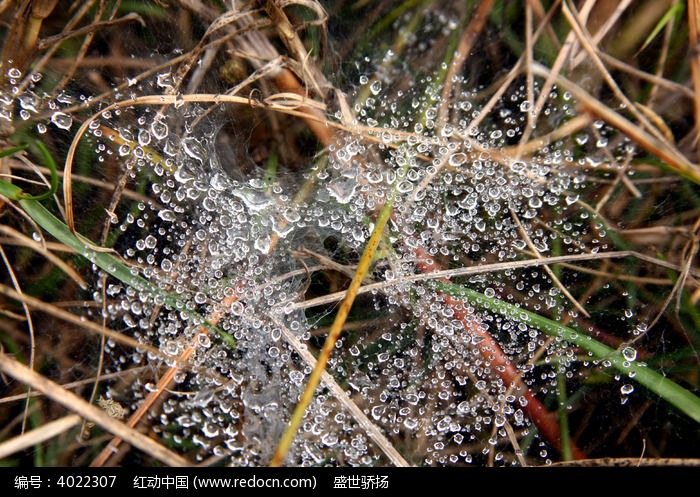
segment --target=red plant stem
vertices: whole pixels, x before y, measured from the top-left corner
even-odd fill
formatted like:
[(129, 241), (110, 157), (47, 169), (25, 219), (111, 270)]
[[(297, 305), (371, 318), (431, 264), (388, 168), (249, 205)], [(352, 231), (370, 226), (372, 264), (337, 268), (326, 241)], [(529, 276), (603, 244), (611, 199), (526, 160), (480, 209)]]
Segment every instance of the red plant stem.
[[(486, 328), (476, 321), (473, 315), (464, 307), (464, 302), (444, 293), (440, 293), (446, 304), (453, 309), (455, 318), (463, 323), (465, 330), (479, 338), (476, 348), (492, 369), (501, 378), (507, 387), (511, 387), (516, 395), (523, 397), (528, 401), (522, 408), (545, 439), (561, 452), (561, 438), (557, 416), (548, 411), (523, 382), (520, 374), (508, 357)], [(430, 273), (441, 269), (436, 260), (427, 253), (426, 249), (420, 246), (413, 250), (416, 256), (416, 264), (419, 270), (424, 273)], [(585, 459), (587, 455), (572, 442), (571, 451), (574, 459)], [(448, 278), (441, 278), (437, 281), (449, 282)]]

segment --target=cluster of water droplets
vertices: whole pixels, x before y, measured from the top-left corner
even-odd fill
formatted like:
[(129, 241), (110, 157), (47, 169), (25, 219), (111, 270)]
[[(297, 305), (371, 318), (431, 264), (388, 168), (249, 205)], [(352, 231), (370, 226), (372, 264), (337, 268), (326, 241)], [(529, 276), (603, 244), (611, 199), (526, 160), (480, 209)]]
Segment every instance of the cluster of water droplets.
[[(288, 304), (303, 299), (302, 290), (309, 276), (288, 250), (302, 246), (321, 248), (324, 239), (333, 234), (359, 250), (367, 233), (362, 210), (347, 211), (348, 198), (339, 192), (340, 186), (322, 181), (337, 166), (317, 164), (307, 175), (323, 184), (312, 201), (295, 200), (291, 185), (278, 181), (267, 181), (261, 170), (240, 181), (227, 171), (229, 158), (218, 155), (216, 141), (222, 117), (215, 106), (185, 104), (163, 108), (122, 107), (104, 112), (88, 128), (88, 138), (104, 164), (117, 159), (130, 182), (145, 184), (149, 201), (125, 202), (109, 214), (114, 245), (122, 258), (157, 288), (157, 292), (138, 292), (123, 282), (101, 277), (93, 297), (104, 301), (106, 316), (114, 328), (162, 351), (166, 358), (125, 350), (113, 341), (107, 342), (108, 373), (147, 364), (161, 373), (140, 375), (125, 389), (114, 385), (106, 395), (134, 409), (156, 387), (157, 377), (189, 348), (194, 347), (191, 371), (182, 370), (175, 375), (175, 385), (163, 405), (154, 429), (173, 447), (195, 454), (199, 461), (214, 455), (241, 466), (266, 464), (282, 434), (310, 370), (282, 337), (285, 332), (304, 342), (310, 338), (310, 326), (303, 311), (289, 311)], [(321, 393), (312, 407), (292, 459), (295, 464), (320, 464), (330, 446), (346, 464), (371, 464), (375, 456), (360, 428), (331, 398)], [(205, 322), (215, 320), (215, 328)]]
[[(117, 224), (126, 233), (135, 222), (141, 235), (123, 255), (144, 268), (143, 274), (165, 291), (176, 293), (181, 309), (164, 309), (125, 288), (109, 296), (124, 298), (114, 316), (130, 302), (122, 320), (140, 340), (157, 345), (175, 358), (194, 340), (198, 343), (193, 364), (201, 370), (177, 375), (178, 393), (167, 399), (160, 417), (162, 435), (176, 443), (195, 443), (202, 459), (208, 455), (226, 456), (234, 464), (251, 465), (265, 463), (280, 437), (310, 370), (282, 339), (281, 325), (306, 342), (313, 327), (303, 312), (284, 314), (287, 302), (302, 300), (303, 277), (283, 275), (301, 267), (286, 251), (302, 244), (315, 247), (331, 234), (345, 247), (359, 252), (370, 233), (375, 212), (390, 198), (395, 198), (395, 215), (388, 233), (393, 242), (384, 273), (396, 280), (415, 272), (416, 249), (458, 265), (510, 261), (532, 248), (545, 257), (554, 242), (567, 254), (582, 251), (590, 228), (587, 212), (574, 206), (582, 183), (572, 171), (573, 159), (550, 153), (536, 160), (503, 162), (488, 152), (504, 144), (499, 130), (471, 131), (437, 124), (439, 97), (429, 84), (423, 94), (411, 96), (409, 110), (378, 105), (381, 84), (368, 81), (369, 95), (356, 109), (363, 123), (378, 129), (379, 146), (351, 133), (330, 148), (327, 162), (319, 161), (305, 176), (317, 184), (311, 197), (297, 201), (281, 182), (266, 183), (260, 174), (238, 182), (223, 169), (215, 148), (217, 127), (204, 117), (204, 108), (183, 106), (176, 113), (187, 124), (177, 132), (168, 130), (167, 112), (141, 111), (134, 129), (121, 127), (119, 153), (137, 174), (156, 174), (151, 186), (154, 203), (139, 205), (140, 213)], [(407, 437), (426, 450), (417, 458), (420, 464), (467, 464), (490, 457), (501, 464), (508, 450), (507, 423), (524, 438), (533, 430), (524, 411), (528, 399), (512, 392), (474, 345), (479, 342), (436, 293), (418, 285), (369, 299), (379, 314), (389, 317), (379, 333), (354, 333), (341, 340), (328, 367), (368, 415), (388, 436)], [(370, 464), (381, 455), (329, 392), (320, 391), (306, 416), (293, 456), (297, 464)], [(547, 345), (546, 337), (523, 321), (502, 318), (472, 307), (473, 320), (489, 330), (509, 356), (517, 358), (524, 378), (542, 395), (555, 391), (557, 374), (574, 374), (572, 350), (558, 343)], [(566, 307), (559, 290), (539, 270), (475, 275), (467, 283), (490, 297), (513, 299), (511, 281), (534, 310)], [(236, 343), (202, 332), (200, 321), (184, 310), (210, 317), (222, 303), (234, 301), (217, 327)], [(542, 348), (555, 365), (536, 370), (528, 361)], [(538, 221), (552, 209), (576, 211), (551, 220), (554, 232)], [(456, 121), (467, 123), (477, 114), (465, 98)], [(136, 383), (134, 391), (146, 393), (154, 385)], [(407, 138), (394, 133), (409, 130)]]
[[(147, 200), (109, 212), (117, 252), (159, 290), (141, 293), (113, 278), (101, 278), (94, 298), (103, 301), (111, 326), (162, 351), (163, 357), (125, 349), (109, 341), (107, 373), (147, 364), (159, 373), (138, 375), (126, 390), (115, 384), (106, 395), (134, 409), (154, 387), (162, 371), (193, 346), (192, 369), (179, 371), (154, 427), (174, 448), (196, 454), (198, 461), (216, 455), (237, 466), (266, 464), (282, 434), (311, 370), (284, 337), (290, 333), (303, 344), (321, 343), (312, 331), (332, 310), (299, 309), (311, 276), (289, 249), (327, 250), (330, 238), (347, 253), (360, 253), (371, 233), (376, 213), (388, 201), (394, 201), (394, 215), (386, 230), (380, 260), (371, 276), (396, 283), (387, 291), (361, 296), (357, 303), (378, 323), (342, 335), (327, 369), (386, 436), (402, 446), (413, 463), (453, 465), (483, 462), (487, 457), (502, 465), (515, 463), (506, 424), (525, 440), (536, 434), (524, 410), (528, 399), (506, 386), (476, 347), (479, 341), (440, 294), (426, 285), (401, 282), (417, 272), (421, 252), (453, 267), (511, 261), (523, 257), (592, 252), (606, 248), (604, 233), (579, 201), (587, 186), (579, 167), (585, 165), (569, 149), (556, 143), (528, 160), (497, 155), (501, 147), (518, 141), (531, 111), (522, 91), (514, 91), (495, 122), (471, 128), (470, 123), (481, 116), (476, 95), (466, 91), (451, 102), (442, 102), (441, 88), (430, 76), (411, 89), (385, 95), (391, 82), (361, 78), (353, 117), (338, 113), (337, 118), (364, 126), (362, 133), (343, 133), (327, 153), (293, 181), (267, 180), (262, 170), (237, 180), (216, 147), (222, 119), (216, 105), (189, 104), (115, 109), (91, 122), (88, 133), (101, 163), (117, 160), (130, 180), (146, 185)], [(385, 460), (356, 420), (327, 389), (319, 389), (296, 439), (289, 463), (367, 465)], [(578, 364), (570, 346), (548, 339), (525, 320), (507, 319), (465, 302), (474, 324), (486, 328), (518, 366), (526, 382), (542, 396), (556, 391), (558, 374), (573, 378)], [(543, 270), (530, 268), (477, 274), (457, 282), (496, 298), (534, 310), (565, 314), (571, 306)], [(44, 112), (48, 117), (35, 126), (40, 135), (50, 125), (69, 131), (74, 123), (63, 107), (77, 102), (63, 93), (50, 100), (9, 70), (13, 91), (0, 97), (0, 120), (28, 120)], [(172, 89), (172, 75), (166, 73), (129, 91), (152, 93)], [(575, 139), (579, 147), (606, 148), (602, 126), (594, 144), (583, 133)], [(553, 121), (570, 115), (566, 94), (560, 107), (548, 108), (544, 115)], [(547, 459), (550, 446), (535, 438), (536, 453)], [(305, 181), (314, 185), (307, 197), (297, 198), (298, 188)], [(623, 401), (633, 391), (630, 380), (621, 378)], [(441, 121), (442, 106), (449, 106), (449, 122)], [(632, 347), (624, 356), (633, 362), (636, 355)]]
[[(584, 132), (576, 137), (576, 145), (587, 149), (574, 152), (566, 142), (553, 143), (527, 159), (498, 154), (502, 147), (515, 143), (523, 135), (531, 110), (523, 89), (516, 89), (509, 98), (515, 110), (502, 109), (497, 120), (472, 128), (469, 123), (481, 117), (476, 95), (465, 91), (457, 101), (446, 102), (439, 96), (442, 88), (429, 77), (419, 83), (423, 91), (398, 91), (391, 100), (382, 95), (382, 82), (365, 78), (360, 81), (362, 99), (353, 109), (364, 132), (373, 134), (374, 141), (351, 135), (330, 148), (331, 166), (326, 188), (336, 200), (371, 218), (388, 199), (395, 198), (395, 209), (387, 233), (392, 245), (380, 276), (397, 282), (388, 292), (375, 298), (376, 313), (385, 318), (381, 332), (351, 333), (340, 345), (328, 368), (347, 381), (352, 392), (362, 399), (370, 418), (391, 434), (407, 437), (426, 450), (419, 461), (424, 464), (452, 464), (490, 461), (509, 465), (516, 460), (506, 431), (506, 423), (526, 440), (535, 433), (524, 409), (529, 401), (506, 384), (477, 346), (483, 338), (473, 333), (469, 324), (455, 316), (454, 304), (446, 304), (441, 295), (423, 285), (403, 285), (400, 279), (414, 275), (424, 253), (442, 262), (444, 268), (508, 262), (516, 259), (597, 252), (608, 248), (602, 223), (595, 222), (586, 204), (579, 202), (588, 185), (584, 174), (591, 157), (603, 155), (609, 130), (597, 122), (598, 141), (591, 145)], [(556, 394), (558, 375), (574, 381), (578, 371), (596, 361), (582, 361), (565, 342), (551, 340), (525, 319), (507, 318), (491, 313), (483, 301), (481, 307), (468, 305), (473, 325), (486, 329), (517, 366), (526, 384), (540, 395)], [(539, 268), (480, 273), (457, 281), (492, 298), (555, 316), (579, 316), (560, 288)], [(551, 126), (571, 115), (570, 94), (554, 89), (542, 114)], [(441, 105), (449, 108), (450, 124), (440, 123)], [(549, 454), (546, 441), (538, 441), (543, 446), (533, 452), (547, 459)], [(633, 389), (628, 381), (621, 386), (622, 402)], [(628, 151), (622, 139), (619, 154)]]
[(44, 75), (35, 71), (24, 75), (20, 69), (10, 66), (3, 78), (4, 84), (0, 91), (0, 121), (7, 126), (15, 127), (19, 124), (25, 122), (35, 123), (37, 133), (41, 135), (46, 134), (50, 127), (66, 131), (70, 130), (73, 125), (73, 118), (68, 108), (87, 101), (89, 97), (82, 95), (76, 97), (66, 90), (50, 93), (42, 89)]

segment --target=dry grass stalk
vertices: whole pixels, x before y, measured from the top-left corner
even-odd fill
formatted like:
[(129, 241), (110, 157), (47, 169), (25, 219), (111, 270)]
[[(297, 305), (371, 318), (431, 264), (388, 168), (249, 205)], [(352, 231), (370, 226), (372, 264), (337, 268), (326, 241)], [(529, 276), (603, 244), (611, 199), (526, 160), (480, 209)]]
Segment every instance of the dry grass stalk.
[(692, 80), (694, 91), (695, 132), (695, 139), (698, 155), (697, 159), (700, 163), (700, 53), (697, 48), (700, 44), (700, 2), (697, 0), (691, 0), (687, 1), (688, 7), (689, 44), (692, 48), (690, 56), (690, 64)]
[(16, 453), (42, 443), (71, 429), (82, 421), (80, 417), (76, 414), (70, 414), (61, 418), (18, 436), (5, 441), (0, 444), (0, 459), (6, 458)]
[(100, 426), (106, 430), (129, 442), (133, 446), (142, 450), (154, 458), (168, 465), (181, 467), (190, 465), (188, 460), (171, 451), (155, 441), (111, 417), (104, 411), (88, 403), (75, 394), (64, 389), (59, 385), (20, 363), (4, 353), (0, 353), (0, 370), (27, 385), (44, 393), (44, 395), (84, 418)]

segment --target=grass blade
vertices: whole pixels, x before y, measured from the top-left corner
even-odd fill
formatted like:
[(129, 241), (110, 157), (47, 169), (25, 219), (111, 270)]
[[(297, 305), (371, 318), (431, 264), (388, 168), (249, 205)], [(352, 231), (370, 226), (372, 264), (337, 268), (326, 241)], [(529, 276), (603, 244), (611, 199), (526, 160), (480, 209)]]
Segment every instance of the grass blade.
[(441, 292), (457, 297), (465, 299), (477, 306), (486, 308), (505, 317), (526, 323), (537, 328), (547, 334), (561, 339), (573, 345), (580, 347), (593, 355), (596, 359), (607, 361), (612, 368), (625, 375), (630, 377), (636, 382), (662, 398), (700, 424), (700, 398), (678, 384), (642, 363), (628, 361), (621, 352), (599, 342), (581, 331), (571, 328), (527, 310), (523, 309), (456, 284), (439, 281), (428, 284)]

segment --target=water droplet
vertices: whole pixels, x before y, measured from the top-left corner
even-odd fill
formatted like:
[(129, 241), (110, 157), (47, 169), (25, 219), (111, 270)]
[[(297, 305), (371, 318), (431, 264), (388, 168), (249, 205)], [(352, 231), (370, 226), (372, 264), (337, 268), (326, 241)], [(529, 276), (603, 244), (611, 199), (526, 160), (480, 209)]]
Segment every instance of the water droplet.
[(168, 133), (168, 127), (165, 123), (160, 120), (155, 120), (151, 125), (151, 131), (153, 135), (156, 139), (161, 140), (167, 137)]
[(347, 204), (353, 197), (358, 187), (357, 181), (353, 178), (346, 177), (342, 177), (335, 180), (328, 184), (327, 189), (330, 195), (342, 204)]
[(263, 254), (268, 254), (271, 249), (272, 241), (270, 235), (266, 235), (257, 237), (254, 243), (254, 247)]
[(630, 384), (623, 384), (620, 389), (620, 390), (623, 395), (627, 395), (631, 394), (634, 390), (634, 386)]
[(233, 190), (232, 194), (242, 200), (248, 209), (253, 212), (258, 212), (263, 210), (268, 207), (272, 206), (274, 204), (274, 200), (263, 190), (248, 188)]
[(407, 180), (402, 180), (397, 186), (397, 191), (400, 193), (408, 193), (412, 191), (413, 191), (414, 187), (413, 183)]
[(67, 130), (71, 128), (73, 120), (71, 116), (63, 112), (57, 111), (52, 114), (51, 118), (51, 122), (59, 128)]
[(201, 164), (204, 164), (206, 155), (204, 149), (197, 139), (190, 137), (186, 137), (182, 142), (182, 146), (186, 154), (190, 157), (196, 160)]
[(199, 346), (203, 348), (207, 348), (211, 346), (211, 341), (207, 333), (200, 333), (197, 337), (198, 342)]
[(162, 73), (157, 75), (156, 79), (156, 83), (158, 87), (165, 88), (173, 88), (173, 81), (172, 76), (170, 72), (165, 72), (167, 73)]
[(495, 415), (494, 419), (494, 423), (496, 427), (500, 427), (504, 426), (506, 422), (506, 418), (503, 414), (499, 413)]
[(145, 247), (149, 249), (152, 249), (156, 247), (157, 243), (157, 238), (152, 235), (148, 235), (145, 239)]
[(448, 160), (449, 165), (455, 167), (457, 167), (463, 165), (467, 160), (467, 156), (465, 153), (459, 152), (460, 153), (455, 153), (450, 156)]
[(406, 418), (404, 422), (404, 426), (410, 430), (415, 430), (415, 429), (418, 425), (418, 419), (414, 418)]
[(331, 447), (335, 446), (338, 442), (338, 436), (332, 433), (325, 433), (321, 438), (321, 442), (325, 445)]
[(21, 108), (27, 111), (30, 111), (34, 113), (38, 112), (37, 107), (39, 104), (39, 100), (35, 94), (31, 93), (25, 93), (18, 97)]
[(140, 129), (138, 133), (138, 141), (141, 146), (147, 146), (151, 141), (151, 136), (148, 130), (144, 129)]
[(219, 428), (216, 424), (212, 423), (206, 423), (203, 428), (202, 431), (205, 437), (209, 438), (213, 438), (219, 435)]
[(637, 356), (637, 351), (633, 347), (627, 346), (622, 350), (622, 354), (626, 360), (632, 362), (636, 360)]
[(175, 214), (172, 210), (167, 209), (163, 209), (158, 212), (158, 218), (159, 216), (162, 220), (167, 221), (174, 222), (177, 218)]

